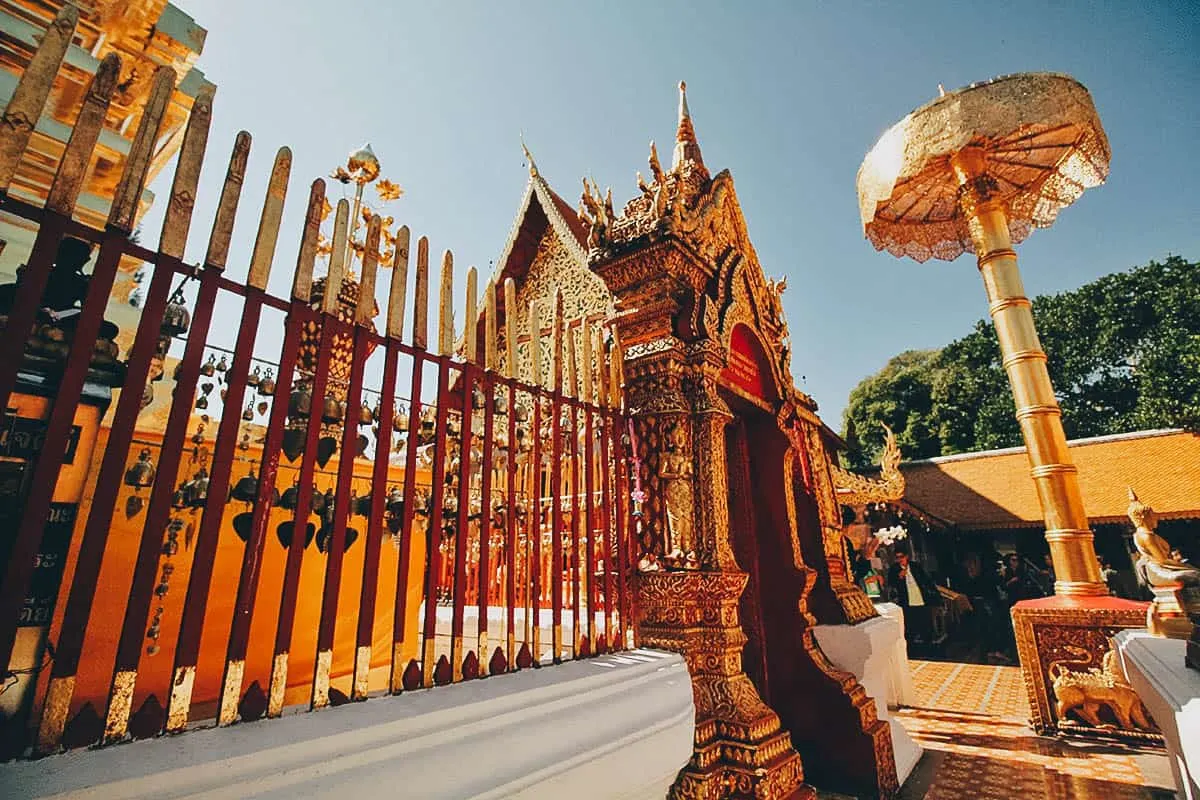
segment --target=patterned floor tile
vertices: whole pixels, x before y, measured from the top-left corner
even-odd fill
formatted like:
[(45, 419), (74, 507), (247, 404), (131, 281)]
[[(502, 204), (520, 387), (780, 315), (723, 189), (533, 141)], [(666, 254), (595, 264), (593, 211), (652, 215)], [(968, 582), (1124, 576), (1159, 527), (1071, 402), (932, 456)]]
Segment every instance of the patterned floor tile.
[(1174, 796), (1167, 757), (1162, 749), (1105, 742), (1037, 736), (1025, 722), (1029, 712), (1019, 668), (938, 662), (913, 661), (912, 670), (917, 707), (901, 709), (895, 717), (927, 752), (900, 792), (902, 800), (957, 800), (961, 798), (1040, 800), (1088, 800), (1095, 797), (1117, 800), (1165, 800)]

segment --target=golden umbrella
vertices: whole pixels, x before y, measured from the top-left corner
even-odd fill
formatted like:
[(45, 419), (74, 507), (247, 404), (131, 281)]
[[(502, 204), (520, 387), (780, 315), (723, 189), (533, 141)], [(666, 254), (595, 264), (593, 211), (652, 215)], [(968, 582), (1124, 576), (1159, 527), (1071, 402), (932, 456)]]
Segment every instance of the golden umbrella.
[(1030, 462), (1045, 521), (1059, 595), (1107, 595), (1099, 567), (1053, 390), (1012, 245), (1024, 239), (1033, 227), (1049, 227), (1060, 210), (1106, 178), (1111, 150), (1087, 89), (1069, 76), (1050, 73), (1028, 73), (1001, 77), (940, 96), (907, 116), (884, 134), (864, 159), (856, 180), (864, 232), (876, 248), (923, 262), (931, 257), (950, 260), (969, 250), (977, 255)]

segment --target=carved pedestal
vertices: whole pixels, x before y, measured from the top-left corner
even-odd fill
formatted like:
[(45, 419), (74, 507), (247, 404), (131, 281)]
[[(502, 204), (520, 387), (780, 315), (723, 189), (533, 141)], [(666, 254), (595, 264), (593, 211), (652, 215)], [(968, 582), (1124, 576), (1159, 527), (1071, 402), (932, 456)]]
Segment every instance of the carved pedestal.
[(1022, 674), (1030, 704), (1032, 725), (1040, 734), (1106, 734), (1157, 741), (1162, 738), (1133, 691), (1118, 674), (1111, 639), (1120, 630), (1144, 627), (1148, 604), (1111, 597), (1055, 597), (1019, 602), (1013, 607), (1012, 616)]
[(747, 640), (738, 621), (738, 601), (749, 577), (744, 572), (652, 572), (638, 576), (638, 619), (641, 644), (683, 653), (692, 678), (696, 715), (695, 749), (691, 762), (681, 771), (670, 795), (675, 798), (814, 798), (816, 792), (804, 783), (801, 759), (791, 745), (789, 735), (781, 729), (778, 715), (765, 705), (741, 665), (741, 652)]

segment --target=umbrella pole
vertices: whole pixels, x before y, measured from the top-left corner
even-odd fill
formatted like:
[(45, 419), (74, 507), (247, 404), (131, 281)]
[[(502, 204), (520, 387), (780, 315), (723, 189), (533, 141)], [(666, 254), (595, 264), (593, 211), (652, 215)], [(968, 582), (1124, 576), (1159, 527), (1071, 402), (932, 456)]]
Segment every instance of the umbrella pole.
[(1108, 595), (1107, 587), (1101, 577), (1090, 528), (1081, 497), (1076, 470), (1069, 453), (1057, 403), (1047, 369), (1045, 353), (1040, 344), (1010, 238), (1007, 214), (1003, 205), (993, 200), (995, 182), (986, 174), (984, 153), (979, 148), (965, 148), (950, 160), (960, 184), (960, 203), (967, 219), (989, 301), (989, 311), (997, 333), (1004, 365), (1016, 405), (1016, 412), (1031, 465), (1031, 471), (1045, 519), (1046, 535), (1056, 576), (1055, 593), (1060, 596)]

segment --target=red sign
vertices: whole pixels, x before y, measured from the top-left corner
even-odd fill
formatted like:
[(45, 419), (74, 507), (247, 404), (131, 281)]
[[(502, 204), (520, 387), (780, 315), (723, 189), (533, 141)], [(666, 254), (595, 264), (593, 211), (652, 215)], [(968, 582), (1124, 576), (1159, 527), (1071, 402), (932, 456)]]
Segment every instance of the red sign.
[(770, 366), (765, 353), (757, 338), (746, 325), (738, 325), (732, 333), (728, 363), (721, 376), (726, 383), (754, 397), (766, 400), (772, 399), (774, 395)]

